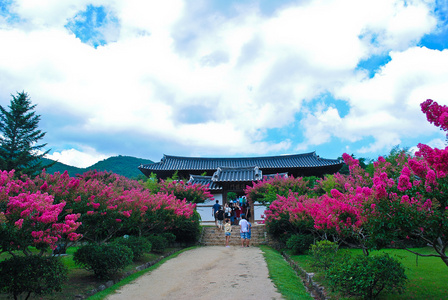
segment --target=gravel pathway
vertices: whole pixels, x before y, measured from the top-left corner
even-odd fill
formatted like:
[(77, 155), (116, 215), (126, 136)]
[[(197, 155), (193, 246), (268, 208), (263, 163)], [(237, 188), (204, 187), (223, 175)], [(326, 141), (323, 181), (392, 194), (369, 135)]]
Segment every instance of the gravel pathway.
[(276, 290), (272, 282), (268, 277), (268, 269), (261, 250), (256, 247), (245, 248), (233, 246), (228, 248), (221, 246), (209, 246), (186, 251), (164, 263), (156, 269), (118, 290), (116, 294), (109, 296), (107, 300), (130, 299), (232, 299), (255, 299), (260, 300), (282, 299), (281, 295)]

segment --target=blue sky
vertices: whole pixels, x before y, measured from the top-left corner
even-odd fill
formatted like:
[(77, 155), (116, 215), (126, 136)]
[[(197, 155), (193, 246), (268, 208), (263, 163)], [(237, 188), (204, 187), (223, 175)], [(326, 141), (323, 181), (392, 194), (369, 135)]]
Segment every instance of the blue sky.
[(420, 142), (436, 147), (445, 147), (445, 135), (426, 121), (418, 105), (429, 98), (448, 106), (448, 1), (336, 0), (260, 1), (217, 1), (57, 0), (8, 0), (0, 3), (0, 105), (6, 107), (16, 91), (27, 91), (41, 116), (40, 128), (47, 133), (43, 141), (51, 148), (50, 157), (70, 165), (85, 167), (110, 156), (127, 155), (159, 161), (164, 154), (188, 156), (259, 156), (315, 152), (322, 157), (337, 158), (345, 152), (372, 159), (387, 153), (396, 145), (413, 149)]

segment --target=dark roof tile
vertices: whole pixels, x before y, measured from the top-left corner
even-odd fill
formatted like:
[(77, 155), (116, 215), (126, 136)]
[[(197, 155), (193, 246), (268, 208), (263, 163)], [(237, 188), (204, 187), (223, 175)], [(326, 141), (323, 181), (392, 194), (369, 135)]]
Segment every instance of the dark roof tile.
[(217, 182), (226, 182), (247, 181), (257, 181), (262, 179), (262, 171), (256, 166), (252, 167), (219, 167), (212, 177), (212, 181)]
[(212, 181), (212, 176), (206, 176), (194, 175), (190, 175), (190, 179), (189, 179), (188, 183), (193, 184), (200, 184), (205, 186), (208, 185), (208, 189), (212, 191), (218, 191), (222, 190), (222, 186)]
[(213, 158), (191, 157), (187, 157), (164, 155), (161, 161), (157, 163), (141, 165), (138, 169), (143, 170), (155, 171), (176, 170), (193, 170), (197, 171), (206, 170), (216, 170), (220, 167), (244, 167), (257, 166), (261, 169), (270, 168), (282, 169), (283, 168), (305, 168), (322, 167), (338, 165), (342, 165), (342, 161), (335, 159), (327, 159), (321, 158), (315, 154), (315, 152), (310, 153), (289, 155), (245, 158)]

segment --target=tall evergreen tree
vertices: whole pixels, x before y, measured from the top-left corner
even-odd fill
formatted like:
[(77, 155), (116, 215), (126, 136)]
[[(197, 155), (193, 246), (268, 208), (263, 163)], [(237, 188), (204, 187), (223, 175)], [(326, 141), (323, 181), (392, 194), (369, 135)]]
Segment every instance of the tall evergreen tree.
[(9, 111), (0, 105), (0, 169), (9, 171), (14, 169), (17, 175), (26, 174), (31, 176), (41, 172), (43, 168), (49, 167), (50, 165), (42, 166), (42, 157), (47, 154), (50, 150), (44, 152), (39, 151), (48, 144), (43, 144), (37, 145), (38, 141), (44, 137), (45, 133), (38, 129), (38, 124), (40, 120), (40, 115), (37, 115), (34, 110), (37, 105), (32, 105), (27, 93), (21, 92), (15, 96), (11, 94), (12, 98), (9, 107)]

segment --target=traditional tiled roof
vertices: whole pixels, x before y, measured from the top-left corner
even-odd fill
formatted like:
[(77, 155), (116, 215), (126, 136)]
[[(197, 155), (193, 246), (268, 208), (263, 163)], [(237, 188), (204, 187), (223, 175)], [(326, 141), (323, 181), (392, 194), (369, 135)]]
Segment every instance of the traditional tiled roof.
[(225, 182), (248, 181), (257, 181), (262, 179), (262, 171), (256, 166), (252, 167), (218, 167), (217, 171), (212, 175), (212, 181), (217, 182)]
[(186, 157), (165, 155), (160, 162), (151, 164), (140, 165), (139, 169), (145, 174), (155, 171), (175, 171), (190, 170), (199, 171), (216, 170), (220, 167), (238, 167), (257, 166), (261, 169), (270, 168), (268, 169), (297, 168), (305, 168), (324, 167), (338, 165), (342, 166), (342, 161), (335, 159), (327, 159), (321, 158), (314, 153), (316, 152), (311, 152), (311, 153), (288, 155), (260, 157), (228, 158), (216, 158)]
[(273, 178), (277, 176), (281, 178), (285, 178), (288, 177), (288, 173), (276, 173), (278, 174), (273, 174), (263, 175), (263, 179), (269, 179)]
[(212, 176), (206, 176), (194, 175), (190, 175), (190, 179), (189, 179), (188, 183), (195, 184), (208, 185), (209, 190), (214, 191), (218, 191), (222, 190), (222, 186), (212, 180)]
[(240, 168), (220, 168), (211, 176), (191, 175), (188, 183), (195, 184), (208, 185), (208, 188), (212, 191), (222, 191), (222, 182), (252, 182), (261, 180), (277, 176), (287, 177), (287, 173), (273, 174), (263, 175), (261, 170), (257, 167), (244, 167)]

